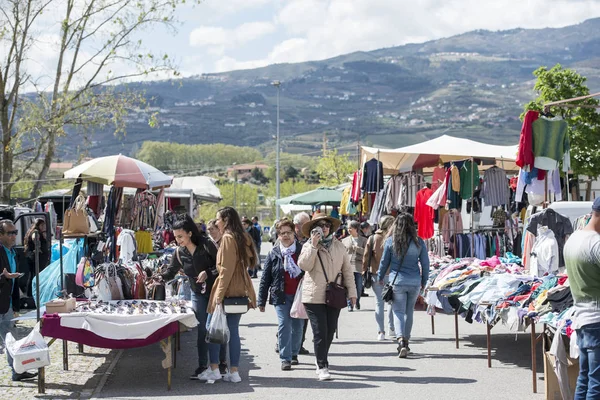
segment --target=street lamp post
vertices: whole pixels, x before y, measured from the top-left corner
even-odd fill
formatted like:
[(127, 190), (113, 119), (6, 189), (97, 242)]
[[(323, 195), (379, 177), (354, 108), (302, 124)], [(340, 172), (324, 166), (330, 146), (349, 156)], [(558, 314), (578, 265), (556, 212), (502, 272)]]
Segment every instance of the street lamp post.
[[(279, 99), (281, 82), (278, 80), (272, 82), (271, 84), (277, 88), (277, 114), (276, 137), (276, 200), (280, 200), (280, 132), (279, 128), (280, 122), (280, 104)], [(280, 216), (280, 212), (279, 205), (276, 204), (276, 220), (279, 220)]]

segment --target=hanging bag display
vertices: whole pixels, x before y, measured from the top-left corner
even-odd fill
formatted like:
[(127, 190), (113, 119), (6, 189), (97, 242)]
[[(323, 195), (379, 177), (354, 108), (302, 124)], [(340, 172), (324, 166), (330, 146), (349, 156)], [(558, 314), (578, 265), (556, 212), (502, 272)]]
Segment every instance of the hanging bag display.
[(347, 293), (346, 288), (342, 285), (337, 283), (338, 277), (343, 277), (341, 272), (338, 274), (333, 282), (330, 282), (327, 276), (321, 257), (319, 253), (317, 253), (325, 278), (327, 282), (326, 291), (326, 305), (333, 308), (341, 309), (346, 307), (347, 303)]
[(72, 208), (67, 209), (64, 215), (63, 230), (63, 234), (90, 234), (90, 225), (88, 215), (86, 208), (84, 195), (78, 195)]

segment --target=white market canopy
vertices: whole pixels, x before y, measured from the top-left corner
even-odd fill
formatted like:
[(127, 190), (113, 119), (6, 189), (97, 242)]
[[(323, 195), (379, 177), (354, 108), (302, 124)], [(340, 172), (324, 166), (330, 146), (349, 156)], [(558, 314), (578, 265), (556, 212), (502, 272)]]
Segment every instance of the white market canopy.
[(175, 192), (177, 190), (192, 190), (193, 194), (198, 200), (218, 203), (222, 198), (220, 191), (215, 184), (215, 179), (205, 176), (194, 176), (192, 177), (177, 177), (173, 179), (173, 182), (170, 188), (165, 190), (166, 196), (171, 191)]
[(472, 157), (482, 159), (489, 159), (507, 161), (512, 161), (516, 160), (518, 145), (504, 146), (486, 144), (468, 139), (458, 138), (447, 135), (443, 135), (434, 139), (413, 145), (395, 149), (381, 149), (363, 146), (361, 148), (361, 158), (364, 163), (373, 158), (377, 159), (379, 154), (379, 159), (383, 165), (384, 173), (391, 174), (434, 166), (441, 162), (449, 162)]

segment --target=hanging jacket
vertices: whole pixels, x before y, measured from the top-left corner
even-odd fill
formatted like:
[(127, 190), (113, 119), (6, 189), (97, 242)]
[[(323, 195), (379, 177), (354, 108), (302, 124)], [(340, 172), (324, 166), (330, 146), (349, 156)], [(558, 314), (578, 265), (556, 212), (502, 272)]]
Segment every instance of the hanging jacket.
[[(276, 245), (269, 253), (265, 261), (259, 289), (257, 304), (260, 307), (264, 307), (267, 302), (267, 296), (269, 304), (276, 305), (286, 304), (285, 281), (285, 274), (284, 259), (282, 255), (280, 246)], [(296, 240), (296, 250), (294, 256), (297, 261), (303, 246)], [(304, 272), (296, 278), (299, 280), (304, 276)]]

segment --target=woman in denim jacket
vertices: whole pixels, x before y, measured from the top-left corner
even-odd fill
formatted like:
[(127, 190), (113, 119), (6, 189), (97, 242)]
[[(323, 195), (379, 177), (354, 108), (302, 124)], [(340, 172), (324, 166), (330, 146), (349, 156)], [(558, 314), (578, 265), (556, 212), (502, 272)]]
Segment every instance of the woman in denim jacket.
[(386, 239), (382, 258), (378, 272), (378, 279), (381, 286), (387, 271), (392, 268), (388, 279), (393, 286), (393, 297), (392, 308), (394, 312), (398, 355), (401, 358), (405, 358), (409, 352), (409, 341), (412, 329), (414, 308), (420, 291), (427, 282), (429, 274), (429, 260), (426, 246), (422, 239), (418, 238), (413, 216), (402, 212), (396, 219), (392, 236)]

